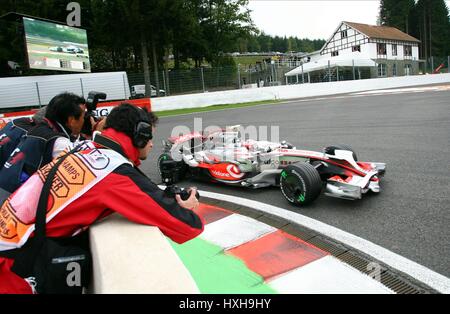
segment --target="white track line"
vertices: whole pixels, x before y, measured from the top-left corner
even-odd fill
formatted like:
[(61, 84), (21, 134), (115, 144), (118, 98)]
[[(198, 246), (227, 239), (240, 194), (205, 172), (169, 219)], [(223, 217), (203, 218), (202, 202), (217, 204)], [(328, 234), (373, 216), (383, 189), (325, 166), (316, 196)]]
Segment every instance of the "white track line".
[(284, 294), (394, 294), (394, 292), (379, 282), (348, 265), (331, 256), (327, 256), (285, 274), (267, 283), (277, 291)]
[(205, 226), (205, 231), (199, 236), (203, 239), (219, 246), (226, 250), (257, 239), (263, 236), (276, 231), (276, 229), (251, 218), (240, 215), (234, 214), (224, 218)]
[(259, 202), (228, 195), (220, 194), (204, 191), (200, 191), (200, 194), (205, 197), (216, 199), (250, 207), (262, 212), (277, 216), (317, 232), (358, 250), (388, 265), (393, 268), (406, 274), (422, 282), (441, 293), (450, 294), (450, 279), (406, 258), (399, 255), (369, 241), (339, 229), (303, 215), (296, 213), (277, 207)]

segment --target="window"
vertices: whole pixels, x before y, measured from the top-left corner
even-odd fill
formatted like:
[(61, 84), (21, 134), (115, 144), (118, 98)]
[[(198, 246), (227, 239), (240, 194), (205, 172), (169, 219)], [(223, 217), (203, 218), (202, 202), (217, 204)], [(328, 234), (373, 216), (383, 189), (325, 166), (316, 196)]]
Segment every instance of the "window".
[(342, 40), (343, 38), (347, 38), (348, 37), (347, 32), (347, 30), (343, 30), (345, 31), (341, 31), (341, 36)]
[(359, 45), (355, 46), (352, 47), (352, 52), (361, 52), (361, 46)]
[(393, 64), (392, 72), (393, 76), (397, 76), (397, 64)]
[(393, 56), (397, 56), (397, 45), (396, 44), (392, 44), (392, 54)]
[(386, 55), (386, 44), (383, 43), (383, 44), (378, 43), (377, 45), (377, 49), (378, 55)]
[(412, 65), (410, 64), (405, 64), (404, 68), (405, 74), (405, 76), (408, 76), (412, 74)]
[(331, 55), (332, 57), (339, 56), (339, 51), (335, 51), (331, 52)]
[(408, 45), (405, 45), (404, 48), (404, 56), (412, 56), (412, 46)]
[(378, 63), (378, 77), (386, 77), (386, 64), (384, 64), (380, 63), (379, 65)]

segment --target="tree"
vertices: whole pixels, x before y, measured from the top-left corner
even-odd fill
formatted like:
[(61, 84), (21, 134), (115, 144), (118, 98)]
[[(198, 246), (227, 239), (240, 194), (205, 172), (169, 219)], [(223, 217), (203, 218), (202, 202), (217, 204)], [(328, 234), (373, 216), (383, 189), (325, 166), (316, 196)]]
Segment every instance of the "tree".
[(444, 0), (419, 0), (416, 5), (414, 18), (415, 22), (415, 26), (413, 30), (414, 35), (421, 40), (421, 50), (423, 59), (427, 59), (432, 56), (444, 57), (450, 55), (450, 27), (449, 12)]
[(399, 29), (406, 33), (410, 33), (411, 29), (411, 23), (412, 13), (414, 9), (415, 4), (415, 0), (381, 0), (379, 22), (383, 25), (394, 27)]
[(220, 57), (220, 53), (228, 51), (230, 47), (234, 47), (236, 42), (240, 38), (245, 37), (252, 33), (257, 31), (253, 24), (250, 16), (250, 12), (247, 8), (248, 4), (248, 0), (203, 0), (199, 8), (200, 14), (200, 25), (204, 37), (208, 45), (206, 55), (206, 59), (215, 65)]

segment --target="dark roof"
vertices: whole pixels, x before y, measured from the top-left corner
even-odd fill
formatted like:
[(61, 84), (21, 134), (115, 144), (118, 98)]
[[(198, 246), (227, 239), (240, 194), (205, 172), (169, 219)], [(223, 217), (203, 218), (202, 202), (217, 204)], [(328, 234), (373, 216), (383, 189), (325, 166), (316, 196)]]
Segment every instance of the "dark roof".
[(398, 29), (393, 27), (383, 26), (377, 26), (357, 23), (349, 22), (343, 22), (351, 27), (362, 33), (366, 35), (370, 38), (384, 39), (393, 40), (413, 42), (419, 42), (421, 41), (403, 32)]

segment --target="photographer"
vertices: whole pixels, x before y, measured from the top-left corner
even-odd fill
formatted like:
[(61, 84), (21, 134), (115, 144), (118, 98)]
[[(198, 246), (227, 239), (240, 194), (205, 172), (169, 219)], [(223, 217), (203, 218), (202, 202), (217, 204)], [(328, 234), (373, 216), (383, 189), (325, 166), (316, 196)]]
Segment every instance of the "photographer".
[[(135, 223), (158, 227), (164, 235), (180, 244), (195, 238), (203, 232), (204, 225), (202, 219), (195, 213), (198, 209), (199, 205), (195, 189), (190, 189), (189, 199), (184, 200), (178, 195), (170, 197), (142, 173), (137, 168), (141, 160), (145, 160), (153, 147), (152, 139), (157, 118), (154, 114), (128, 104), (123, 104), (114, 109), (107, 118), (104, 133), (94, 135), (93, 147), (70, 155), (60, 167), (58, 171), (69, 171), (69, 176), (75, 183), (66, 185), (66, 196), (61, 196), (57, 201), (48, 203), (46, 233), (51, 238), (66, 238), (71, 237), (86, 229), (95, 222), (114, 213), (118, 213)], [(48, 171), (46, 166), (26, 182), (0, 209), (5, 215), (0, 215), (0, 253), (19, 247), (27, 242), (33, 235), (23, 231), (34, 227), (35, 217), (28, 214), (36, 211), (39, 195), (42, 190), (42, 183)], [(0, 293), (31, 293), (31, 288), (27, 281), (15, 275), (11, 270), (14, 260), (0, 257)], [(51, 195), (58, 195), (60, 185), (54, 183)], [(6, 233), (19, 235), (12, 239), (4, 236)], [(8, 231), (2, 230), (2, 226), (7, 226)], [(130, 259), (130, 266), (134, 263)], [(15, 217), (21, 217), (18, 221)], [(76, 175), (83, 173), (87, 175)]]
[(12, 193), (40, 168), (61, 154), (64, 150), (73, 148), (74, 146), (78, 145), (79, 137), (85, 121), (86, 102), (84, 98), (70, 93), (63, 93), (53, 98), (45, 110), (45, 118), (28, 130), (28, 134), (21, 139), (17, 147), (11, 149), (12, 152), (0, 169), (0, 188), (5, 193)]

